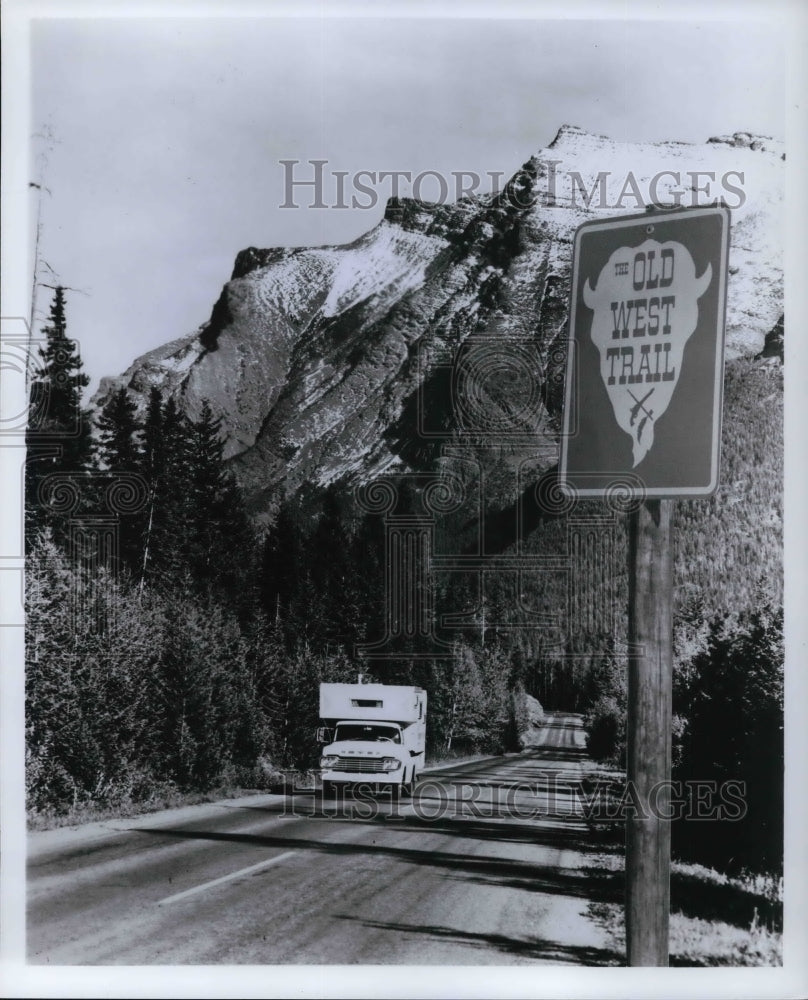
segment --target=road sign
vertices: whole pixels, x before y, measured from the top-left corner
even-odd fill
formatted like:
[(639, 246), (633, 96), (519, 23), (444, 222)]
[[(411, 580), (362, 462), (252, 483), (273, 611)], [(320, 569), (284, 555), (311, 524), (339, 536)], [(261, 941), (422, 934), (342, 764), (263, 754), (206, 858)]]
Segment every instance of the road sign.
[(718, 486), (724, 351), (724, 332), (730, 213), (725, 206), (715, 207), (662, 211), (584, 223), (575, 234), (570, 314), (570, 349), (567, 364), (564, 424), (559, 475), (562, 486), (582, 496), (605, 496), (616, 487), (644, 497), (709, 496)]

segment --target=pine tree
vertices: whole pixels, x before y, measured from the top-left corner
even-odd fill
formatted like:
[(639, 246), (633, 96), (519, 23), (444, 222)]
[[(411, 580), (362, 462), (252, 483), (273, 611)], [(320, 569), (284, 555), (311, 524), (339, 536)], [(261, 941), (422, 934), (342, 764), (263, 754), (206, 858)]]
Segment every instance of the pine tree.
[(192, 454), (192, 428), (187, 418), (180, 410), (173, 395), (167, 400), (163, 412), (162, 430), (163, 440), (163, 466), (161, 472), (165, 537), (163, 541), (166, 566), (172, 565), (188, 552), (189, 522), (193, 512), (191, 488)]
[(142, 468), (148, 483), (148, 496), (143, 525), (142, 554), (139, 570), (141, 590), (152, 569), (154, 558), (153, 531), (155, 520), (155, 513), (158, 502), (158, 483), (163, 463), (163, 447), (162, 430), (163, 410), (162, 397), (158, 387), (151, 387), (143, 429), (143, 445)]
[(280, 624), (258, 611), (247, 626), (245, 641), (245, 661), (246, 665), (245, 684), (252, 711), (257, 714), (253, 729), (254, 737), (260, 745), (260, 756), (267, 756), (274, 762), (281, 761), (282, 737), (286, 710), (285, 697), (285, 686), (281, 679), (286, 676), (288, 657), (285, 650)]
[(693, 792), (697, 782), (714, 781), (719, 789), (726, 782), (744, 782), (743, 815), (736, 816), (731, 824), (682, 822), (673, 826), (674, 849), (681, 854), (723, 870), (782, 871), (783, 843), (783, 745), (784, 651), (782, 606), (764, 606), (748, 613), (719, 615), (712, 619), (706, 647), (694, 657), (690, 695), (676, 706), (685, 716), (686, 726), (682, 741), (682, 755), (673, 776)]
[[(366, 514), (360, 518), (349, 546), (350, 583), (345, 602), (346, 614), (353, 617), (353, 634), (349, 639), (355, 643), (368, 643), (380, 640), (384, 634), (386, 613), (385, 548), (385, 529), (383, 519), (376, 514)], [(350, 643), (345, 647), (350, 653)]]
[(189, 541), (189, 519), (191, 507), (190, 489), (190, 430), (188, 422), (171, 397), (163, 406), (159, 391), (153, 389), (149, 402), (144, 429), (144, 471), (149, 482), (149, 498), (146, 512), (141, 579), (165, 587), (179, 582), (186, 576)]
[(67, 518), (51, 505), (41, 493), (40, 486), (46, 477), (58, 473), (71, 477), (76, 488), (82, 493), (85, 504), (90, 502), (82, 476), (93, 467), (94, 451), (88, 410), (82, 407), (82, 392), (90, 381), (83, 368), (77, 344), (67, 338), (64, 290), (61, 286), (56, 288), (48, 322), (44, 330), (47, 345), (39, 350), (39, 365), (32, 381), (26, 442), (28, 452), (25, 487), (25, 504), (27, 539), (30, 546), (36, 529), (50, 525), (57, 541), (63, 542), (67, 534)]
[(282, 629), (288, 651), (294, 649), (299, 642), (305, 641), (307, 633), (308, 574), (309, 570), (305, 557), (305, 538), (298, 512), (291, 501), (284, 501), (280, 506), (275, 524), (267, 533), (263, 546), (261, 570), (261, 593), (263, 606), (270, 620), (277, 621)]
[(143, 460), (141, 440), (142, 425), (137, 414), (137, 409), (126, 388), (121, 386), (110, 398), (104, 406), (97, 422), (100, 439), (100, 458), (109, 469), (117, 471), (140, 471)]
[(143, 463), (144, 473), (150, 481), (154, 481), (162, 467), (163, 453), (162, 427), (163, 421), (163, 405), (162, 396), (158, 387), (152, 386), (150, 392), (144, 423), (143, 434)]
[(323, 510), (316, 527), (308, 543), (306, 561), (311, 577), (309, 620), (312, 626), (309, 635), (317, 648), (343, 647), (349, 649), (356, 640), (358, 624), (352, 584), (357, 567), (351, 564), (350, 540), (339, 502), (337, 490), (332, 486), (327, 489), (323, 498)]
[(73, 599), (78, 583), (74, 569), (69, 565), (62, 549), (54, 543), (50, 530), (46, 527), (30, 540), (26, 561), (26, 665), (25, 674), (26, 696), (26, 786), (29, 808), (46, 808), (75, 797), (77, 784), (64, 763), (73, 746), (76, 726), (75, 641), (75, 624), (73, 616)]
[[(100, 439), (99, 457), (111, 474), (122, 473), (141, 474), (143, 466), (143, 453), (141, 440), (142, 424), (137, 415), (137, 409), (125, 387), (121, 387), (106, 403), (97, 421)], [(134, 574), (139, 572), (143, 556), (144, 511), (120, 515), (119, 527), (120, 564)]]
[(241, 491), (233, 476), (225, 467), (221, 417), (215, 417), (206, 399), (198, 420), (191, 425), (189, 433), (189, 476), (188, 553), (189, 567), (196, 584), (203, 592), (218, 594), (243, 608), (248, 597), (250, 572), (255, 559), (255, 538), (245, 509)]
[(202, 586), (210, 586), (215, 577), (221, 548), (219, 534), (220, 526), (216, 523), (221, 496), (225, 481), (222, 465), (223, 445), (220, 435), (221, 429), (221, 418), (216, 418), (205, 399), (199, 419), (191, 426), (189, 441), (190, 449), (189, 454), (190, 522), (188, 526), (188, 554), (190, 566), (195, 579)]
[(450, 751), (459, 747), (469, 750), (475, 750), (482, 741), (485, 707), (485, 695), (482, 676), (475, 651), (464, 642), (456, 643), (448, 679), (451, 693), (451, 699), (446, 730), (446, 750)]

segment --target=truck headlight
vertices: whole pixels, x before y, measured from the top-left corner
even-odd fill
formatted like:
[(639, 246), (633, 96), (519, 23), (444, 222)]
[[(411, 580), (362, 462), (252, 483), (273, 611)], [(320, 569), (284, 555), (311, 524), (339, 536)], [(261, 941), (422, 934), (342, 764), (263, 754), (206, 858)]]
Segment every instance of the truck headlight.
[(398, 759), (389, 757), (382, 758), (382, 764), (383, 770), (387, 772), (396, 770), (401, 767), (401, 763)]
[(323, 756), (320, 762), (321, 768), (329, 769), (334, 768), (338, 765), (339, 761), (338, 756)]

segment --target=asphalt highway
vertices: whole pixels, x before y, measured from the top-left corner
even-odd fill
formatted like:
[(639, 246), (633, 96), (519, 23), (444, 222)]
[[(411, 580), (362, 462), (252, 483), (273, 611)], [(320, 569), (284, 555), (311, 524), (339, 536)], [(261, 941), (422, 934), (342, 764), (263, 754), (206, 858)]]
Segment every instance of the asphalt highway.
[(52, 965), (250, 964), (497, 965), (540, 963), (584, 965), (620, 964), (622, 958), (608, 949), (603, 932), (588, 913), (593, 881), (587, 858), (595, 850), (575, 790), (585, 755), (579, 716), (549, 715), (537, 745), (529, 751), (424, 773), (412, 798), (394, 802), (349, 794), (332, 801), (311, 788), (283, 795), (262, 795), (28, 836), (27, 962)]

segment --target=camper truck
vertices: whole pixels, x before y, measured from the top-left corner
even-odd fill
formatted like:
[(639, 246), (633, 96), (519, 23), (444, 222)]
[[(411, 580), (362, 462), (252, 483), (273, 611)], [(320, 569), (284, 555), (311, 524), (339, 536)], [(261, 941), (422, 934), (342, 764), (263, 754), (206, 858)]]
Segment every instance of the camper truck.
[(424, 765), (427, 697), (426, 692), (418, 687), (363, 683), (357, 683), (324, 683), (320, 685), (320, 715), (323, 725), (318, 732), (319, 741), (325, 743), (320, 760), (323, 791), (326, 795), (350, 784), (369, 786), (377, 790), (389, 788), (394, 796), (411, 794), (416, 780)]

